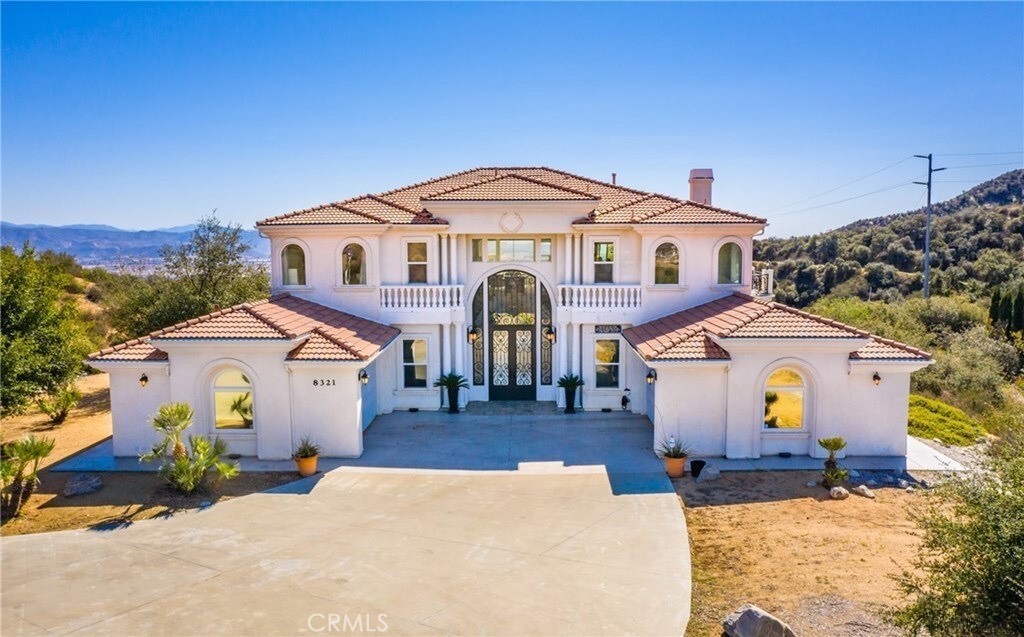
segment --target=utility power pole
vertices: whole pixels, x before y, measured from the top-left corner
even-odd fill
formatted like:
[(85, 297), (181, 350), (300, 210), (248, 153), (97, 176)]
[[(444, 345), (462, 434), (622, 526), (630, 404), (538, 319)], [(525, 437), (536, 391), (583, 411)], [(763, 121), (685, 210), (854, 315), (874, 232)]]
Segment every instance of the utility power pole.
[(916, 181), (912, 183), (927, 186), (926, 221), (924, 251), (924, 270), (923, 293), (924, 298), (928, 300), (930, 293), (930, 245), (931, 223), (932, 173), (944, 170), (947, 168), (933, 168), (933, 157), (931, 153), (927, 155), (914, 155), (918, 158), (927, 159), (928, 163), (928, 176), (926, 182)]

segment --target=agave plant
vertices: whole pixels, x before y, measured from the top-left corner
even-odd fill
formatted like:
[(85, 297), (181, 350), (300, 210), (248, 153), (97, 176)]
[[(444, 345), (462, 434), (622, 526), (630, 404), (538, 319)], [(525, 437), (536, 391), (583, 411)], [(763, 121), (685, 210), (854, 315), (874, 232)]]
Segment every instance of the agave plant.
[(34, 434), (9, 444), (4, 447), (4, 456), (0, 461), (0, 478), (2, 485), (0, 492), (0, 515), (5, 520), (18, 516), (24, 504), (34, 492), (39, 481), (38, 474), (40, 461), (51, 454), (55, 446), (55, 439), (43, 437), (37, 438)]

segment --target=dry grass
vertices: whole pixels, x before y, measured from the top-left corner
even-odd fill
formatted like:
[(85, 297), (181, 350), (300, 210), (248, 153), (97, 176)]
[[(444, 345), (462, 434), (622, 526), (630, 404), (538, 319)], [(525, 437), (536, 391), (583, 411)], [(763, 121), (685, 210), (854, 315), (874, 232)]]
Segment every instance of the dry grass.
[(898, 591), (890, 576), (905, 568), (920, 543), (906, 511), (920, 496), (895, 489), (878, 489), (875, 501), (853, 495), (844, 501), (832, 501), (822, 487), (806, 487), (807, 482), (821, 477), (817, 472), (726, 473), (720, 480), (698, 485), (689, 477), (676, 481), (677, 490), (685, 502), (693, 559), (694, 594), (693, 613), (688, 635), (718, 637), (721, 633), (720, 620), (747, 601), (758, 605), (788, 622), (798, 635), (895, 635), (895, 631), (878, 617), (877, 610), (899, 600)]

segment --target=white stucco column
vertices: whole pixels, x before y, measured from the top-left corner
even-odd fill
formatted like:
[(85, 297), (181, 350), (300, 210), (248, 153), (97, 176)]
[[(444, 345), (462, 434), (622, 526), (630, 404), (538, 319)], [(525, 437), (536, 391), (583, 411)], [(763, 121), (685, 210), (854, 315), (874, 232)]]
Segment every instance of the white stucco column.
[(557, 379), (569, 372), (569, 355), (568, 342), (570, 334), (570, 328), (568, 323), (562, 322), (557, 323), (557, 364), (555, 372), (556, 390), (556, 401), (559, 406), (564, 407), (564, 392), (558, 391), (557, 384)]
[(444, 285), (448, 283), (448, 239), (449, 235), (445, 234), (440, 234), (440, 284)]
[[(466, 331), (465, 322), (456, 322), (453, 327), (454, 333), (453, 337), (455, 348), (455, 354), (454, 371), (459, 374), (468, 378), (466, 371), (466, 342), (465, 337)], [(460, 390), (460, 406), (465, 404), (467, 400), (467, 390)]]
[(583, 250), (584, 252), (583, 238), (583, 234), (576, 234), (575, 239), (574, 262), (576, 270), (575, 284), (582, 284), (584, 276), (583, 272), (584, 264), (584, 259)]
[(569, 284), (573, 283), (573, 270), (572, 251), (573, 235), (570, 233), (566, 233), (564, 237), (564, 245), (563, 249), (564, 253), (564, 271), (561, 280), (562, 283)]
[(450, 260), (449, 283), (456, 286), (459, 282), (458, 274), (460, 253), (458, 243), (458, 234), (451, 234), (449, 239), (451, 244), (450, 249)]
[(441, 369), (443, 374), (452, 371), (451, 360), (451, 323), (441, 325), (441, 343), (442, 365)]

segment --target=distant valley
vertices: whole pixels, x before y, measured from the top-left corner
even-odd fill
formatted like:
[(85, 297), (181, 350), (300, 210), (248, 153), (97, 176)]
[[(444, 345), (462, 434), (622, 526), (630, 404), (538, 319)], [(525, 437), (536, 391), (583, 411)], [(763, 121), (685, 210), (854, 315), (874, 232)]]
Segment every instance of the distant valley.
[[(161, 247), (166, 244), (179, 245), (189, 240), (193, 226), (181, 226), (149, 231), (125, 230), (105, 225), (80, 224), (61, 226), (0, 222), (0, 243), (20, 249), (27, 240), (35, 249), (69, 253), (82, 265), (112, 267), (126, 261), (149, 263), (159, 260)], [(269, 259), (269, 241), (261, 236), (254, 230), (243, 230), (243, 236), (246, 242), (252, 246), (246, 256), (255, 261), (265, 261)]]

